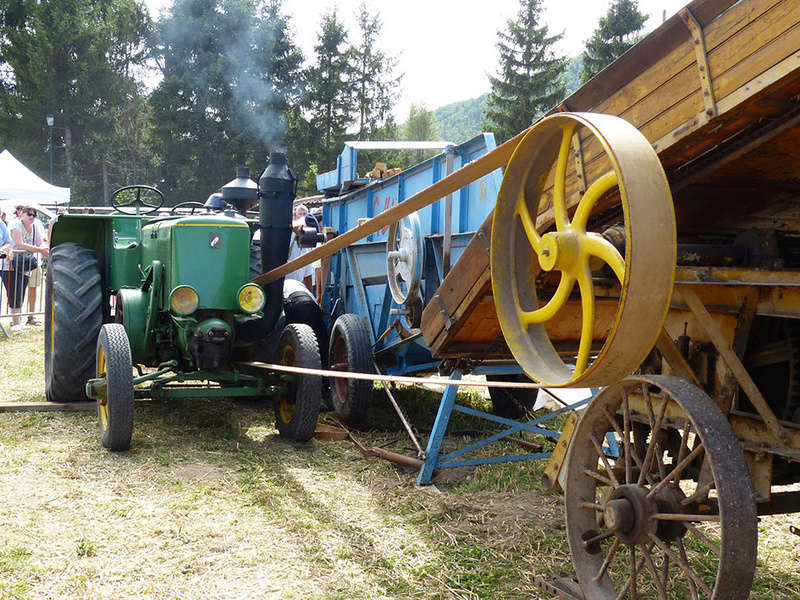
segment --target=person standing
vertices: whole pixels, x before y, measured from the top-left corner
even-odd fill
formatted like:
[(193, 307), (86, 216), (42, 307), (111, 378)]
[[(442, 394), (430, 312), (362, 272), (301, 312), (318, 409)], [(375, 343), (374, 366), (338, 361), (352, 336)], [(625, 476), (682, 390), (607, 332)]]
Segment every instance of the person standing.
[[(40, 258), (37, 265), (37, 268), (29, 273), (28, 290), (28, 312), (30, 313), (27, 318), (26, 325), (31, 326), (38, 326), (42, 323), (36, 319), (33, 313), (36, 312), (36, 302), (38, 295), (38, 290), (42, 284), (44, 279), (42, 262)], [(49, 237), (41, 221), (36, 217), (34, 217), (33, 225), (36, 229), (36, 236), (35, 238), (37, 243), (41, 242), (45, 244), (49, 247)]]
[[(38, 254), (45, 258), (50, 254), (48, 245), (37, 232), (34, 222), (36, 215), (35, 209), (31, 207), (24, 207), (20, 219), (13, 220), (9, 228), (13, 249), (14, 256), (26, 252)], [(13, 260), (3, 262), (3, 269), (0, 275), (8, 293), (8, 302), (12, 316), (12, 332), (22, 329), (20, 314), (29, 277), (27, 272), (18, 272), (13, 269)]]

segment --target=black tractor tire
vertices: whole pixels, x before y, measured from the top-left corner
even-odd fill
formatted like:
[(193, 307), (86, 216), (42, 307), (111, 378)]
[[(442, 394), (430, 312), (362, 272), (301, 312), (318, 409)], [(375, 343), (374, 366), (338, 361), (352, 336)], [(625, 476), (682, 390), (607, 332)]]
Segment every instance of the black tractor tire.
[[(493, 412), (498, 416), (513, 419), (518, 419), (524, 417), (526, 413), (532, 410), (536, 402), (538, 391), (537, 389), (526, 389), (506, 388), (488, 387), (489, 393), (493, 406)], [(496, 376), (496, 380), (502, 381), (532, 383), (529, 379), (523, 375)]]
[(110, 451), (125, 451), (130, 448), (134, 423), (134, 398), (131, 351), (129, 341), (123, 325), (114, 323), (103, 325), (97, 340), (96, 361), (96, 374), (98, 378), (104, 377), (106, 381), (105, 400), (98, 400), (98, 421), (102, 445)]
[[(374, 373), (372, 347), (369, 332), (363, 318), (351, 313), (346, 313), (337, 318), (332, 329), (329, 345), (329, 364), (337, 369), (351, 372)], [(346, 424), (356, 426), (363, 424), (366, 420), (371, 402), (373, 385), (372, 381), (340, 378), (331, 378), (331, 403), (336, 414)]]
[[(293, 382), (286, 383), (288, 394), (275, 396), (274, 401), (276, 424), (280, 436), (294, 441), (305, 442), (313, 437), (319, 413), (322, 391), (322, 378), (316, 375), (296, 374)], [(275, 363), (305, 368), (320, 369), (321, 364), (318, 346), (313, 330), (307, 324), (291, 323), (284, 328), (279, 340)]]
[(45, 285), (45, 326), (44, 339), (45, 385), (46, 399), (50, 402), (63, 403), (85, 401), (85, 382), (95, 375), (95, 353), (97, 340), (103, 320), (101, 280), (99, 265), (94, 250), (77, 243), (62, 243), (52, 249), (48, 266)]

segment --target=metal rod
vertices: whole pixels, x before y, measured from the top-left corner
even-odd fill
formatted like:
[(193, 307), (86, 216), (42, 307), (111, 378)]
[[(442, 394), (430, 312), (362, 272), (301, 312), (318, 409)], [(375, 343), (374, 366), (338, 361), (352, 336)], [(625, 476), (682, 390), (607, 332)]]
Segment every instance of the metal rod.
[[(387, 382), (383, 381), (382, 384), (385, 391), (391, 403), (417, 450), (417, 455), (423, 460), (425, 459), (426, 455), (403, 412), (391, 392)], [(376, 362), (373, 359), (373, 365), (376, 372), (380, 373), (380, 370)]]

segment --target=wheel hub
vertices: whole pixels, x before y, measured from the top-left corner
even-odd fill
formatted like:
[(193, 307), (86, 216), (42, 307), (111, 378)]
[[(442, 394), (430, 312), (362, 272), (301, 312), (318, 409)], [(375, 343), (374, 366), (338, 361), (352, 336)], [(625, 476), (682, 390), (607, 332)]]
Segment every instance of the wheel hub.
[(647, 498), (648, 491), (645, 487), (635, 484), (629, 484), (618, 487), (604, 506), (604, 519), (607, 526), (616, 536), (620, 541), (626, 544), (644, 544), (649, 538), (649, 534), (656, 532), (657, 522), (650, 517), (659, 510), (655, 500)]
[(569, 271), (577, 262), (579, 254), (579, 237), (577, 233), (573, 231), (557, 231), (550, 232), (542, 236), (540, 252), (538, 256), (539, 264), (544, 271), (561, 270), (565, 270)]

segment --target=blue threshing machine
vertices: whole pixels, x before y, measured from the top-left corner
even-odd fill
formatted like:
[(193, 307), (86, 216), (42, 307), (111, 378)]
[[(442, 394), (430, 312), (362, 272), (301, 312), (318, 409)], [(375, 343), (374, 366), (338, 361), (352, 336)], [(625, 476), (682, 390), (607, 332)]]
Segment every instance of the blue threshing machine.
[[(331, 317), (330, 365), (332, 370), (373, 371), (376, 367), (387, 374), (398, 375), (443, 371), (458, 380), (464, 370), (455, 364), (443, 369), (440, 360), (434, 358), (419, 329), (422, 309), (434, 300), (434, 294), (447, 273), (494, 208), (503, 175), (498, 168), (449, 195), (339, 251), (323, 263), (323, 277), (326, 282), (323, 298), (323, 311)], [(322, 221), (324, 227), (340, 235), (426, 188), (495, 148), (494, 135), (486, 132), (458, 145), (446, 142), (347, 142), (337, 161), (337, 169), (317, 176), (317, 187), (324, 195)], [(565, 407), (530, 421), (519, 421), (508, 417), (523, 417), (522, 411), (513, 411), (499, 399), (522, 400), (515, 408), (532, 408), (536, 390), (490, 390), (497, 414), (489, 414), (455, 404), (457, 385), (447, 385), (426, 451), (419, 452), (424, 462), (417, 481), (428, 484), (435, 468), (440, 468), (551, 457), (551, 452), (463, 460), (463, 454), (522, 431), (534, 432), (557, 442), (560, 432), (547, 428), (544, 423), (575, 407)], [(443, 152), (399, 173), (369, 172), (377, 177), (358, 176), (358, 150), (404, 149), (410, 148), (439, 149)], [(440, 455), (441, 445), (453, 410), (497, 422), (505, 430), (447, 455)], [(357, 423), (365, 418), (372, 391), (371, 382), (358, 382), (340, 379), (332, 382), (334, 408), (345, 422)], [(489, 361), (471, 367), (471, 373), (485, 375), (490, 379), (513, 379), (527, 381), (517, 363)]]

